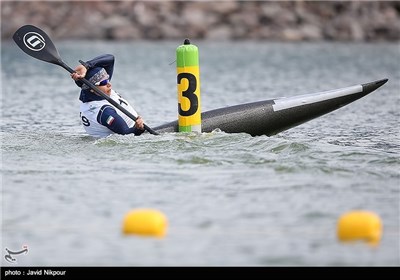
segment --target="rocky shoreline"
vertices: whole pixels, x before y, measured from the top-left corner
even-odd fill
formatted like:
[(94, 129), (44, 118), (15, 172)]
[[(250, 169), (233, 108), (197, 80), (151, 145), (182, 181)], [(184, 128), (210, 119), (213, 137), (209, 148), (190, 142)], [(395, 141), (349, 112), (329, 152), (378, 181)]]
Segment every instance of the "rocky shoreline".
[(376, 41), (400, 41), (400, 2), (394, 1), (204, 1), (185, 2), (181, 1), (18, 1), (1, 1), (1, 39), (10, 39), (15, 31), (24, 24), (33, 24), (45, 30), (51, 37), (63, 39), (86, 39), (127, 40), (136, 39), (153, 40), (190, 38), (216, 40), (240, 40), (244, 39), (286, 41), (316, 41), (327, 40), (367, 42)]

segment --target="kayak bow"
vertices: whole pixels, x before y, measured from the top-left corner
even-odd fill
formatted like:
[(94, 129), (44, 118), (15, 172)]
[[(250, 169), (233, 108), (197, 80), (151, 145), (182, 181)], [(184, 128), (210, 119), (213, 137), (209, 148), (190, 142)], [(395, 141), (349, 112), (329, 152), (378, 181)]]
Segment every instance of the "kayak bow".
[[(384, 79), (373, 82), (334, 90), (283, 98), (261, 101), (222, 108), (209, 111), (202, 113), (202, 132), (210, 132), (218, 128), (227, 133), (247, 133), (253, 136), (264, 135), (270, 136), (286, 130), (333, 111), (350, 103), (372, 92), (386, 83), (389, 79)], [(174, 121), (153, 128), (159, 133), (170, 132), (178, 132), (178, 121)]]

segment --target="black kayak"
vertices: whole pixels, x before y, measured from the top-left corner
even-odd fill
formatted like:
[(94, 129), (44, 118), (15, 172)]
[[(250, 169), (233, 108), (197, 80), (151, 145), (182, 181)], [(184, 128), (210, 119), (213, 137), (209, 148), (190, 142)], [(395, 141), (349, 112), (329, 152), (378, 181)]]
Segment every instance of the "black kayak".
[[(343, 88), (334, 90), (283, 98), (255, 102), (237, 105), (208, 111), (201, 114), (202, 122), (202, 132), (210, 132), (216, 129), (219, 129), (227, 133), (247, 133), (253, 136), (265, 135), (270, 136), (286, 130), (333, 111), (358, 99), (372, 92), (386, 83), (389, 79), (383, 79), (377, 81)], [(174, 132), (178, 132), (178, 120), (152, 128), (159, 133)]]

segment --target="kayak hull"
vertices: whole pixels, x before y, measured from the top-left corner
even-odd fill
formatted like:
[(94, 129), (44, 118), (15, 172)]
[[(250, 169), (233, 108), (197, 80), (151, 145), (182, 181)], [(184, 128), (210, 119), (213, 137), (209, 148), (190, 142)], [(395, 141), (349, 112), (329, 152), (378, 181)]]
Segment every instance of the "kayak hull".
[[(201, 114), (202, 122), (202, 132), (210, 132), (216, 129), (219, 129), (227, 133), (247, 133), (253, 136), (265, 135), (270, 136), (286, 130), (333, 111), (361, 98), (375, 90), (387, 82), (387, 79), (377, 81), (334, 90), (292, 97), (283, 98), (261, 101), (237, 105), (208, 111)], [(178, 120), (152, 128), (159, 133), (178, 132)]]

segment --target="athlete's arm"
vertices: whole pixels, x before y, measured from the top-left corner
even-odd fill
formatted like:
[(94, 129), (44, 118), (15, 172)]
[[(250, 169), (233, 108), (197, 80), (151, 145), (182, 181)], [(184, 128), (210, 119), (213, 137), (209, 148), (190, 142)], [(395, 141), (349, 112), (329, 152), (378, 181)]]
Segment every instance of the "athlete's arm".
[(115, 109), (108, 105), (105, 105), (100, 111), (97, 118), (97, 121), (111, 130), (116, 133), (124, 135), (133, 133), (137, 136), (143, 134), (144, 130), (139, 129), (134, 126), (132, 128), (128, 127), (128, 126), (121, 116), (115, 111)]
[(115, 58), (113, 55), (109, 54), (104, 54), (93, 59), (85, 62), (83, 64), (85, 65), (78, 65), (74, 70), (76, 71), (73, 73), (71, 73), (71, 77), (79, 87), (82, 87), (83, 83), (80, 79), (85, 77), (86, 74), (88, 69), (96, 67), (100, 67), (104, 68), (109, 76), (109, 80), (111, 80), (113, 73)]
[(115, 58), (113, 55), (109, 54), (105, 54), (96, 57), (91, 60), (87, 61), (85, 66), (89, 68), (97, 67), (101, 67), (104, 68), (109, 76), (109, 80), (111, 80), (113, 73)]

